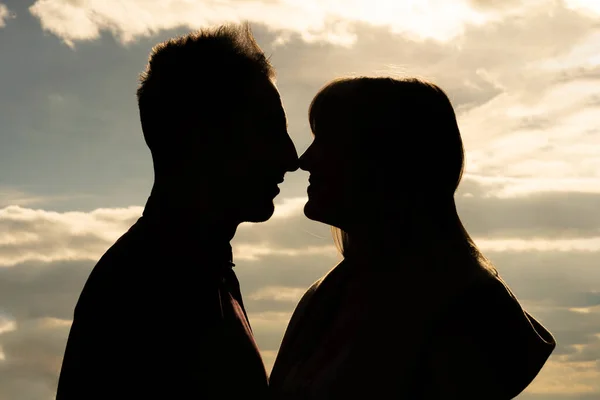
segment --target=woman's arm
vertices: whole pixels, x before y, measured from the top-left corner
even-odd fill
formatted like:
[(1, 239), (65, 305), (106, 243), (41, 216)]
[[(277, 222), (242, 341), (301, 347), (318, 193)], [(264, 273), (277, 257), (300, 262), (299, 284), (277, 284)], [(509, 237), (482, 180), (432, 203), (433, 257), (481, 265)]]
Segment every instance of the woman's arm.
[(305, 312), (306, 308), (321, 282), (323, 278), (321, 278), (310, 286), (311, 287), (307, 290), (298, 303), (292, 315), (285, 332), (280, 348), (279, 353), (282, 353), (289, 344), (295, 336), (299, 320), (301, 320)]
[(451, 400), (460, 399), (510, 400), (520, 394), (535, 378), (556, 346), (553, 337), (541, 324), (523, 310), (518, 301), (501, 281), (494, 280), (469, 290), (448, 312), (432, 341), (429, 351), (429, 363), (432, 394), (427, 398)]

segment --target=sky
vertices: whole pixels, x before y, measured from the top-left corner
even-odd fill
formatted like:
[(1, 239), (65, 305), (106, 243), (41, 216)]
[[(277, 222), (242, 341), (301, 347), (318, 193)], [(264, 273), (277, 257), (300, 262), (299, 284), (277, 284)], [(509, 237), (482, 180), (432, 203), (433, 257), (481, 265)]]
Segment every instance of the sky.
[[(277, 69), (277, 82), (288, 117), (290, 134), (300, 154), (312, 141), (307, 121), (308, 104), (321, 86), (335, 77), (363, 75), (417, 76), (435, 82), (448, 93), (455, 107), (467, 153), (466, 172), (456, 197), (459, 213), (476, 244), (490, 258), (525, 308), (554, 333), (559, 345), (540, 374), (519, 400), (600, 400), (600, 121), (600, 2), (591, 0), (159, 0), (0, 0), (0, 400), (53, 400), (74, 305), (95, 262), (139, 217), (152, 185), (151, 158), (142, 138), (135, 91), (152, 46), (167, 38), (216, 23), (250, 21), (257, 40)], [(301, 212), (306, 199), (307, 174), (301, 171), (287, 175), (276, 201), (276, 215), (266, 223), (241, 225), (233, 242), (235, 261), (249, 317), (269, 371), (289, 317), (304, 290), (339, 261), (328, 227), (305, 218)], [(157, 316), (157, 323), (165, 323), (169, 316)]]

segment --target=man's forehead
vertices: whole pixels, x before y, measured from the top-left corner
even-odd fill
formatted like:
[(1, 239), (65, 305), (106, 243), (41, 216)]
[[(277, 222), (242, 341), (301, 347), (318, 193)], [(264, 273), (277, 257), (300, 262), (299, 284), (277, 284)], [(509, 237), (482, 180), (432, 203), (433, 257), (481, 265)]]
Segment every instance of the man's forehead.
[(270, 112), (275, 112), (283, 108), (281, 98), (279, 93), (276, 87), (271, 83), (267, 84), (263, 84), (256, 87), (251, 97), (251, 108), (258, 109), (266, 110)]
[(280, 101), (280, 95), (275, 83), (270, 79), (265, 79), (257, 83), (255, 87), (255, 93), (260, 97), (265, 98), (263, 100)]

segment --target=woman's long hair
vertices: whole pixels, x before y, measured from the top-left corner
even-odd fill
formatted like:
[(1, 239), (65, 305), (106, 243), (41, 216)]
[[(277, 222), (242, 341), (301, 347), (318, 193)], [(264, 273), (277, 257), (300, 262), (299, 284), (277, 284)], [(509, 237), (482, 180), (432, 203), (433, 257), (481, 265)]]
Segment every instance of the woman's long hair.
[[(324, 86), (313, 99), (309, 108), (309, 121), (312, 132), (317, 136), (322, 132), (344, 131), (344, 135), (350, 135), (356, 158), (367, 164), (378, 165), (378, 174), (384, 174), (391, 187), (403, 184), (413, 192), (423, 194), (418, 200), (435, 213), (435, 219), (445, 225), (447, 234), (454, 236), (450, 239), (461, 244), (479, 264), (495, 272), (492, 265), (478, 249), (459, 218), (454, 201), (454, 196), (463, 174), (465, 157), (463, 144), (453, 107), (446, 93), (435, 84), (416, 78), (399, 79), (380, 77), (339, 78)], [(332, 227), (334, 240), (342, 256), (346, 256), (352, 245), (352, 235), (337, 227)]]

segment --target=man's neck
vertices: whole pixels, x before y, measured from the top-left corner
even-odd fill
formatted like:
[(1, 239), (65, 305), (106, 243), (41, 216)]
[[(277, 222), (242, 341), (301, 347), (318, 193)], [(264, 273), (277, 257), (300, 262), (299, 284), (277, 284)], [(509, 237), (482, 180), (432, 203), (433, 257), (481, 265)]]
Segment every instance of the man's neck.
[(208, 206), (208, 202), (193, 198), (190, 196), (178, 196), (174, 190), (166, 190), (155, 185), (147, 202), (143, 214), (145, 218), (186, 231), (191, 231), (188, 233), (209, 233), (211, 237), (220, 241), (230, 242), (235, 234), (239, 222), (226, 218), (222, 210), (217, 210), (212, 207)]

